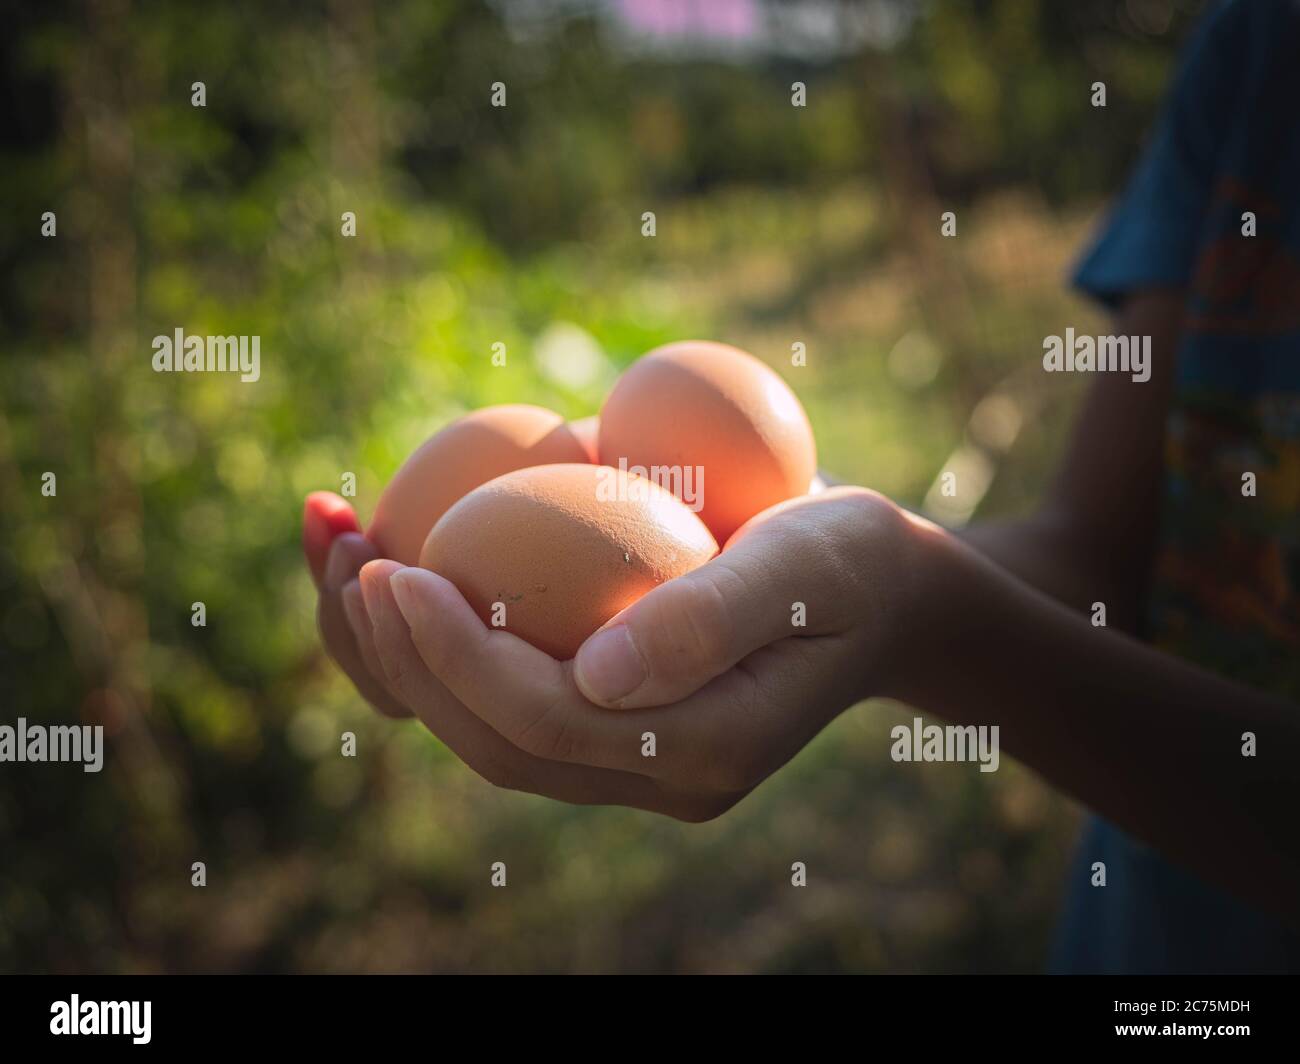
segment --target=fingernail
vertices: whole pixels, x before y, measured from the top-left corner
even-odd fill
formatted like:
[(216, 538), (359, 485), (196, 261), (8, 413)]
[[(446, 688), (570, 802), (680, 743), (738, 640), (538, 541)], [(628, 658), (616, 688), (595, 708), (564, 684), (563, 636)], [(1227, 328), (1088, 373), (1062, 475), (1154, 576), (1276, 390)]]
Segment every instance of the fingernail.
[(389, 581), (393, 595), (399, 610), (410, 626), (412, 618), (416, 609), (416, 594), (407, 569), (399, 569), (392, 574)]
[(594, 634), (580, 649), (575, 661), (575, 680), (587, 696), (598, 702), (615, 702), (636, 690), (647, 678), (647, 670), (626, 625), (619, 624)]

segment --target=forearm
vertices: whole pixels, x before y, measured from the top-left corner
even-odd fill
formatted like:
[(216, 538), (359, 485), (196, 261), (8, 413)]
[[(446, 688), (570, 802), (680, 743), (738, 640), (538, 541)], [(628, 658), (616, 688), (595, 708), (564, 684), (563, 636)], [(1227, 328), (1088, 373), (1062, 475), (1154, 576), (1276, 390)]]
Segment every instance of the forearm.
[(1096, 602), (1105, 603), (1109, 625), (1124, 630), (1134, 630), (1138, 613), (1139, 582), (1130, 568), (1117, 566), (1078, 534), (1066, 515), (1046, 510), (1006, 522), (974, 524), (953, 533), (961, 540), (1012, 575), (1075, 611), (1091, 613)]
[[(944, 532), (918, 525), (919, 568), (926, 573), (914, 589), (915, 610), (908, 623), (911, 645), (925, 645), (924, 660), (909, 661), (904, 654), (881, 692), (958, 723), (999, 725), (1001, 746), (1056, 785), (1181, 864), (1273, 911), (1295, 916), (1300, 896), (1300, 839), (1291, 810), (1300, 773), (1300, 709), (1160, 653), (1074, 613), (1023, 583)], [(1245, 732), (1256, 736), (1256, 757), (1242, 756)]]

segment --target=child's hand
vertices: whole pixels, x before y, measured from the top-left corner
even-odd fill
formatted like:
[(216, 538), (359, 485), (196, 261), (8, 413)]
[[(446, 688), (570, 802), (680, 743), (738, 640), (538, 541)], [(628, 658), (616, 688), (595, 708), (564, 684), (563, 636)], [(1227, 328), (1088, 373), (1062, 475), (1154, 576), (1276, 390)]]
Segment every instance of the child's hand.
[(451, 583), (434, 573), (381, 560), (367, 562), (359, 574), (364, 603), (358, 657), (377, 659), (386, 691), (408, 707), (470, 766), (498, 785), (574, 802), (631, 805), (694, 821), (719, 815), (790, 758), (839, 712), (879, 687), (883, 667), (898, 660), (910, 548), (909, 523), (893, 503), (860, 488), (835, 488), (774, 507), (745, 528), (726, 552), (698, 570), (658, 587), (591, 636), (573, 662), (560, 663), (506, 631), (487, 628)]

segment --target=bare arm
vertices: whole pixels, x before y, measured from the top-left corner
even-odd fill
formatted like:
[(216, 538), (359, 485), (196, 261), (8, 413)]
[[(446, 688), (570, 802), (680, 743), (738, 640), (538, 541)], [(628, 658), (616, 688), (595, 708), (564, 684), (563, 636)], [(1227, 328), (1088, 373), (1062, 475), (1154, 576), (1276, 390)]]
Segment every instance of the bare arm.
[[(886, 679), (884, 693), (961, 724), (999, 725), (1001, 744), (1051, 782), (1184, 866), (1295, 923), (1300, 920), (1300, 839), (1292, 813), (1300, 769), (1300, 708), (1155, 651), (1128, 636), (1099, 627), (1026, 585), (943, 531), (917, 521), (915, 571), (926, 574), (911, 599), (917, 609), (906, 629), (915, 632), (916, 660), (900, 662)], [(1243, 756), (1244, 735), (1254, 734), (1257, 756)]]
[[(1067, 455), (1047, 501), (1037, 513), (1020, 522), (970, 527), (959, 538), (986, 557), (980, 558), (948, 536), (921, 531), (936, 547), (938, 562), (948, 618), (935, 618), (946, 669), (913, 668), (898, 697), (960, 723), (1000, 723), (1005, 746), (1059, 787), (1189, 869), (1294, 921), (1300, 892), (1300, 837), (1290, 823), (1295, 784), (1300, 781), (1300, 709), (1102, 629), (1060, 607), (1083, 611), (1096, 601), (1107, 601), (1112, 624), (1131, 630), (1147, 577), (1157, 526), (1166, 413), (1172, 392), (1184, 294), (1170, 290), (1136, 293), (1115, 318), (1116, 335), (1152, 335), (1152, 376), (1140, 384), (1121, 374), (1100, 374), (1084, 405)], [(1246, 732), (1256, 735), (1257, 757), (1241, 756)]]

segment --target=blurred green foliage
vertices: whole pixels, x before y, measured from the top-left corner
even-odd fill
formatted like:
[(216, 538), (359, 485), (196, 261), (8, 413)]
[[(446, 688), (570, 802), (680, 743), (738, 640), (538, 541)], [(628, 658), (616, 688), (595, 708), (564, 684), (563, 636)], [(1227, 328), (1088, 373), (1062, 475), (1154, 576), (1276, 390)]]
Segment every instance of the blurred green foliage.
[[(1004, 0), (923, 5), (896, 46), (819, 61), (687, 59), (622, 53), (594, 17), (563, 19), (525, 40), (507, 30), (501, 4), (416, 0), (247, 6), (87, 0), (12, 13), (2, 51), (12, 122), (3, 135), (0, 316), (4, 356), (0, 434), (0, 651), (4, 720), (104, 723), (111, 738), (101, 775), (57, 765), (0, 765), (0, 970), (1008, 970), (1038, 966), (1050, 928), (1075, 812), (1015, 764), (989, 779), (960, 764), (899, 769), (888, 760), (888, 729), (906, 710), (874, 703), (851, 710), (774, 779), (717, 823), (690, 827), (625, 810), (577, 809), (489, 788), (420, 728), (375, 719), (320, 653), (298, 537), (302, 496), (355, 472), (363, 519), (395, 466), (427, 434), (460, 411), (505, 400), (542, 403), (575, 418), (595, 411), (617, 368), (661, 341), (701, 335), (742, 344), (783, 371), (809, 407), (825, 468), (917, 505), (949, 456), (975, 435), (1000, 438), (986, 515), (1028, 507), (1045, 480), (1075, 396), (1071, 384), (1024, 379), (1045, 334), (1091, 318), (1061, 283), (1090, 217), (1132, 164), (1191, 13), (1182, 4)], [(151, 372), (151, 337), (180, 327), (191, 333), (261, 335), (261, 382)], [(487, 886), (491, 861), (508, 862), (509, 889)], [(790, 861), (807, 861), (811, 886), (789, 888)], [(958, 212), (959, 240), (938, 236), (941, 211)], [(358, 733), (360, 757), (337, 756), (344, 730)], [(791, 81), (808, 82), (809, 107), (790, 107)], [(1108, 82), (1107, 109), (1088, 106), (1094, 80)], [(509, 107), (490, 107), (489, 85), (507, 83)], [(57, 212), (58, 238), (41, 239), (39, 217)], [(208, 887), (190, 887), (190, 864), (207, 863)], [(357, 213), (357, 237), (340, 237), (341, 212)], [(794, 341), (807, 344), (809, 366), (789, 366)], [(658, 236), (640, 236), (644, 210), (657, 212)], [(190, 626), (193, 602), (206, 603), (207, 627)], [(208, 106), (190, 106), (191, 83), (202, 80)], [(496, 341), (508, 345), (505, 370), (489, 363)], [(41, 496), (43, 472), (57, 474), (57, 496)]]

